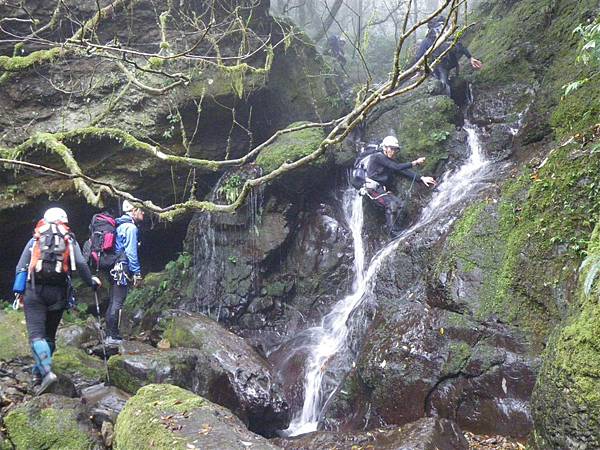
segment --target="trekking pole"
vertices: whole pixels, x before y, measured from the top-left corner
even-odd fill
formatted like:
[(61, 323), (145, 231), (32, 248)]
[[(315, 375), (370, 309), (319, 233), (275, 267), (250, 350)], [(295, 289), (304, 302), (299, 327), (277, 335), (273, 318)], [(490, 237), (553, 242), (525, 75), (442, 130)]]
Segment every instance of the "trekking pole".
[(99, 304), (98, 295), (96, 290), (94, 290), (94, 294), (96, 306), (96, 310), (98, 315), (98, 324), (100, 336), (101, 343), (103, 351), (103, 356), (106, 374), (107, 383), (110, 383), (109, 371), (108, 367), (105, 340), (105, 335), (104, 330), (101, 323), (100, 310)]

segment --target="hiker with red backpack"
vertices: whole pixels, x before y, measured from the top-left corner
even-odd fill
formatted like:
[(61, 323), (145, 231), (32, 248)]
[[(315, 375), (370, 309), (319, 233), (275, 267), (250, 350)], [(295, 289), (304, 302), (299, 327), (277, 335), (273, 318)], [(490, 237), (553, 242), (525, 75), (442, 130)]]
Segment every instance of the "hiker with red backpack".
[(116, 231), (115, 252), (117, 256), (116, 261), (110, 272), (112, 280), (110, 302), (106, 314), (107, 334), (106, 345), (118, 345), (122, 339), (119, 333), (121, 310), (130, 285), (136, 287), (141, 284), (141, 268), (138, 255), (138, 229), (136, 224), (141, 223), (144, 218), (144, 211), (125, 200), (122, 206), (123, 215), (116, 219)]
[(72, 295), (71, 274), (76, 270), (88, 286), (95, 290), (101, 286), (100, 280), (92, 275), (74, 235), (69, 228), (67, 215), (63, 209), (54, 207), (47, 210), (42, 218), (36, 225), (33, 238), (29, 240), (22, 253), (16, 268), (16, 274), (13, 289), (17, 303), (23, 303), (28, 334), (35, 363), (33, 370), (34, 385), (40, 383), (35, 391), (36, 395), (44, 393), (58, 378), (52, 371), (52, 355), (56, 347), (55, 340), (57, 330), (63, 314)]

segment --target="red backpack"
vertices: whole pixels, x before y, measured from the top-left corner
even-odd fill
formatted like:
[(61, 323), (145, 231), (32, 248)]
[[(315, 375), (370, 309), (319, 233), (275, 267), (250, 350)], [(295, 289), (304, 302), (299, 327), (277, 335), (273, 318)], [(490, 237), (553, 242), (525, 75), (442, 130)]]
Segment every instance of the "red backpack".
[(39, 282), (43, 284), (48, 284), (61, 285), (65, 284), (70, 271), (75, 270), (76, 266), (73, 245), (74, 238), (67, 224), (60, 222), (47, 223), (43, 218), (37, 223), (34, 233), (34, 241), (29, 269), (29, 278), (33, 277), (34, 282)]

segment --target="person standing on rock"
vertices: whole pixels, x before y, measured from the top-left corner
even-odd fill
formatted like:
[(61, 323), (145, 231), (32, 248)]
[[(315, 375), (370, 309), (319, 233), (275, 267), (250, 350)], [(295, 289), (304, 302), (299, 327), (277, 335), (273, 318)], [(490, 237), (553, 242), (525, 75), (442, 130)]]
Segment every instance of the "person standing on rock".
[(425, 163), (425, 158), (422, 157), (408, 163), (400, 163), (394, 160), (394, 158), (399, 148), (399, 144), (397, 138), (393, 136), (388, 136), (383, 139), (381, 146), (383, 151), (376, 152), (369, 156), (366, 166), (366, 178), (363, 188), (366, 195), (379, 206), (385, 208), (386, 225), (391, 237), (394, 238), (398, 236), (400, 232), (400, 226), (399, 219), (404, 207), (402, 200), (390, 192), (386, 186), (394, 173), (398, 173), (414, 181), (418, 179), (427, 186), (436, 186), (435, 178), (422, 176), (408, 169)]
[(136, 287), (142, 283), (141, 268), (138, 255), (138, 248), (139, 244), (137, 224), (142, 222), (144, 218), (144, 211), (125, 200), (122, 206), (123, 215), (117, 219), (116, 240), (115, 252), (120, 256), (110, 272), (112, 281), (109, 306), (106, 313), (107, 334), (106, 345), (118, 345), (122, 340), (119, 330), (122, 307), (130, 285)]
[(74, 235), (68, 227), (68, 217), (63, 209), (55, 207), (47, 210), (36, 226), (33, 238), (29, 240), (22, 253), (16, 268), (16, 273), (13, 290), (17, 304), (23, 304), (28, 334), (35, 363), (33, 370), (34, 386), (40, 383), (35, 391), (36, 395), (44, 394), (57, 378), (52, 371), (52, 355), (56, 349), (55, 339), (59, 323), (72, 295), (71, 274), (76, 270), (88, 286), (95, 290), (101, 286), (100, 280), (92, 275)]

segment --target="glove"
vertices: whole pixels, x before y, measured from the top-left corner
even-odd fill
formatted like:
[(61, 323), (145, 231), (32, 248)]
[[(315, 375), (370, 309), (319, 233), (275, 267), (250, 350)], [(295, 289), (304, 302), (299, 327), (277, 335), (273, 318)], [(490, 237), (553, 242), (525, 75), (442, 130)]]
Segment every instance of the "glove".
[(138, 287), (141, 286), (142, 282), (142, 278), (141, 274), (137, 274), (133, 276), (133, 285), (134, 287)]
[(102, 284), (99, 278), (95, 276), (93, 276), (92, 279), (93, 287), (92, 287), (94, 291), (95, 291), (102, 286)]

